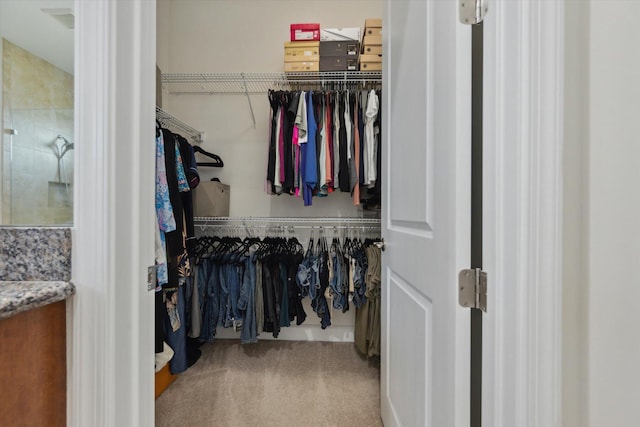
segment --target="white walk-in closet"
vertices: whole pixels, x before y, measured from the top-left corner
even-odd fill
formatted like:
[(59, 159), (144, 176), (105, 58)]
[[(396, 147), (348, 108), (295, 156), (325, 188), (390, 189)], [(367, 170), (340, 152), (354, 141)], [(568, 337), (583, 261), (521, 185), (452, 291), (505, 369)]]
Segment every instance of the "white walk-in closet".
[[(313, 197), (311, 206), (304, 206), (303, 196), (267, 194), (266, 182), (270, 137), (270, 115), (269, 90), (313, 90), (348, 89), (358, 92), (374, 89), (383, 91), (381, 72), (365, 73), (346, 84), (347, 73), (337, 73), (330, 77), (314, 73), (293, 83), (283, 72), (284, 43), (290, 40), (290, 23), (319, 23), (322, 28), (364, 27), (366, 19), (383, 17), (383, 1), (379, 0), (221, 0), (199, 1), (157, 0), (157, 62), (161, 87), (157, 102), (157, 118), (160, 125), (187, 138), (189, 143), (219, 157), (224, 167), (198, 167), (200, 183), (218, 179), (228, 194), (229, 207), (222, 217), (199, 216), (195, 211), (194, 238), (203, 247), (206, 238), (296, 238), (306, 254), (310, 240), (317, 244), (324, 237), (328, 243), (380, 238), (380, 208), (356, 204), (350, 192), (333, 191), (325, 197)], [(278, 335), (258, 329), (257, 343), (241, 343), (241, 326), (218, 327), (197, 345), (199, 358), (191, 367), (175, 376), (167, 377), (167, 368), (156, 379), (156, 425), (368, 425), (380, 425), (380, 354), (369, 356), (357, 351), (354, 342), (356, 310), (352, 300), (348, 311), (336, 309), (328, 298), (330, 326), (323, 327), (308, 297), (301, 301), (306, 314), (305, 323), (281, 327)], [(211, 162), (211, 158), (196, 152), (197, 163)]]

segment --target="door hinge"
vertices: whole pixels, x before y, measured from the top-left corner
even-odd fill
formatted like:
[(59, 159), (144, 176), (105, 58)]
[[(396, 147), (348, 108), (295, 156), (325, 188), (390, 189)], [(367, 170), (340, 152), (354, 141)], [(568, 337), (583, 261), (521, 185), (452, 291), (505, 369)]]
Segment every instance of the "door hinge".
[(459, 304), (463, 307), (480, 309), (485, 312), (487, 311), (487, 273), (479, 269), (464, 269), (459, 274)]
[(488, 0), (459, 0), (459, 18), (461, 23), (471, 25), (478, 24), (483, 21), (488, 11)]
[(154, 291), (156, 287), (157, 281), (157, 267), (154, 265), (148, 267), (147, 284), (147, 290), (150, 291)]

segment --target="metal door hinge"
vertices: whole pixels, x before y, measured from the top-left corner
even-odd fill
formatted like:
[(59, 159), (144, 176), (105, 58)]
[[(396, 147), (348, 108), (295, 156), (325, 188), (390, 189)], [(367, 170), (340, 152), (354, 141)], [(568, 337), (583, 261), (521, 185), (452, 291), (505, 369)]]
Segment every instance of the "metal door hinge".
[(149, 266), (148, 268), (147, 283), (147, 290), (150, 291), (154, 291), (156, 287), (157, 281), (157, 268), (154, 264), (154, 266)]
[(471, 25), (477, 24), (483, 21), (488, 11), (488, 0), (459, 0), (459, 18), (461, 23)]
[(480, 309), (485, 312), (487, 311), (487, 273), (482, 271), (481, 269), (464, 269), (459, 274), (459, 304), (463, 307)]

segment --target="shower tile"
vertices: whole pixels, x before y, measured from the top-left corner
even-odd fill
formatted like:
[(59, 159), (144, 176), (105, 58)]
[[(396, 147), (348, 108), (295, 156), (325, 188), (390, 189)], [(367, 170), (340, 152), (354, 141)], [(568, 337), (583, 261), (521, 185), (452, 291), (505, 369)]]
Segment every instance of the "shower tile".
[[(40, 151), (48, 153), (55, 158), (56, 149), (55, 148), (55, 141), (59, 133), (53, 127), (49, 126), (36, 122), (34, 129), (34, 148)], [(62, 145), (62, 142), (58, 142), (58, 146)]]
[(73, 190), (70, 185), (58, 182), (51, 182), (51, 180), (48, 184), (48, 194), (47, 207), (51, 210), (52, 218), (55, 214), (52, 209), (62, 209), (70, 207), (72, 204)]

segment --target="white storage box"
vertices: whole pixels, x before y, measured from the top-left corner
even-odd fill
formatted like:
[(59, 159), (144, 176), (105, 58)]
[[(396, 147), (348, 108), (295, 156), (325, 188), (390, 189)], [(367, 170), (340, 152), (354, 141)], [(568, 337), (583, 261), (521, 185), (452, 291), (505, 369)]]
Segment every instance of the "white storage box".
[(338, 28), (320, 29), (320, 41), (360, 41), (360, 27), (351, 27), (349, 28)]

